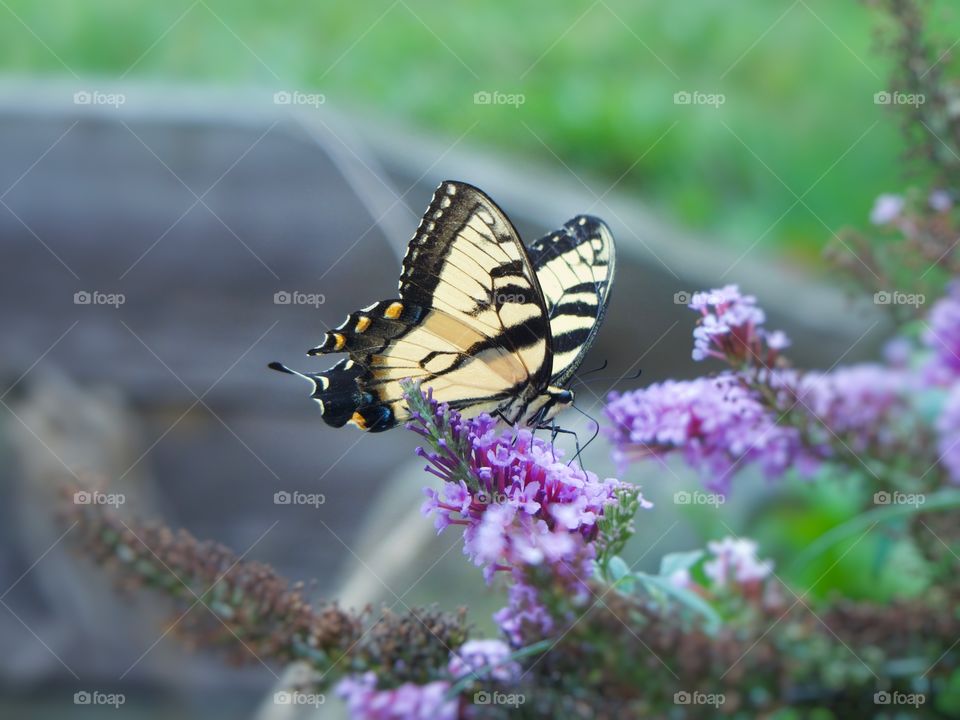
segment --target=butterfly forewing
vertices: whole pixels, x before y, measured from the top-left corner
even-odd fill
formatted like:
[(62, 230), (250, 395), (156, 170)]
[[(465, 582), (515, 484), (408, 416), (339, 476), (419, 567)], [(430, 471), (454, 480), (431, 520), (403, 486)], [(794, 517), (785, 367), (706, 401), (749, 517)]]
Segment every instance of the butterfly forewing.
[[(550, 329), (536, 275), (514, 227), (498, 207), (481, 191), (465, 183), (447, 182), (440, 185), (408, 248), (399, 285), (400, 299), (383, 301), (351, 315), (310, 354), (349, 353), (349, 369), (359, 368), (354, 397), (355, 411), (348, 419), (364, 429), (383, 430), (408, 417), (399, 382), (407, 377), (432, 389), (435, 398), (471, 415), (498, 411), (508, 418), (520, 417), (526, 404), (550, 378)], [(315, 383), (314, 397), (321, 402), (325, 419), (343, 425), (343, 404), (329, 405), (333, 389), (323, 374), (306, 376)], [(337, 399), (346, 398), (340, 390)]]

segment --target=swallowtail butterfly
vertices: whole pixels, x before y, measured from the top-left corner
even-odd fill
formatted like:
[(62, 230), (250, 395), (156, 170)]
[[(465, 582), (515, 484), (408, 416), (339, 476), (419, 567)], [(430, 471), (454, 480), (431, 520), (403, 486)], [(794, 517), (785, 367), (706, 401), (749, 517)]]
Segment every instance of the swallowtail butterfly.
[(344, 353), (348, 356), (323, 373), (301, 373), (274, 362), (270, 367), (310, 380), (325, 423), (337, 427), (350, 423), (366, 431), (386, 431), (409, 417), (400, 382), (408, 377), (433, 391), (433, 397), (470, 417), (486, 412), (513, 423), (541, 426), (575, 399), (568, 385), (595, 337), (608, 304), (615, 264), (613, 237), (607, 225), (595, 217), (580, 214), (527, 248), (502, 210), (482, 190), (465, 183), (447, 180), (439, 185), (403, 259), (398, 298), (380, 301), (352, 314), (307, 354)]

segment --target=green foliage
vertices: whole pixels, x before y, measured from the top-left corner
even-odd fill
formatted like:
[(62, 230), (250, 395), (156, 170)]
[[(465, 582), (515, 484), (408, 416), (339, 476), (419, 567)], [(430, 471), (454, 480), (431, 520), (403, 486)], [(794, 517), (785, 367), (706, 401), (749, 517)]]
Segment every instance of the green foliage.
[(620, 490), (616, 493), (617, 503), (606, 507), (603, 515), (598, 521), (599, 534), (596, 545), (597, 549), (597, 564), (601, 571), (601, 577), (610, 577), (610, 563), (615, 559), (619, 560), (618, 555), (635, 532), (633, 520), (640, 506), (640, 488), (629, 487)]
[[(898, 156), (903, 148), (891, 109), (874, 105), (873, 94), (885, 87), (888, 63), (873, 52), (872, 13), (857, 2), (728, 4), (704, 0), (682, 3), (642, 3), (614, 0), (590, 6), (572, 2), (494, 2), (465, 8), (435, 0), (412, 3), (261, 3), (209, 0), (205, 3), (128, 1), (10, 0), (0, 9), (0, 66), (9, 73), (74, 73), (169, 81), (241, 83), (324, 92), (331, 107), (356, 106), (456, 138), (469, 130), (467, 140), (556, 165), (559, 158), (600, 194), (615, 180), (664, 210), (746, 249), (758, 241), (769, 250), (779, 239), (806, 256), (830, 237), (830, 229), (865, 217), (875, 194), (899, 187)], [(522, 107), (473, 104), (473, 92), (486, 89), (526, 95)], [(674, 105), (673, 94), (682, 90), (725, 94), (721, 107)], [(937, 31), (951, 43), (959, 30), (956, 17), (944, 13)]]

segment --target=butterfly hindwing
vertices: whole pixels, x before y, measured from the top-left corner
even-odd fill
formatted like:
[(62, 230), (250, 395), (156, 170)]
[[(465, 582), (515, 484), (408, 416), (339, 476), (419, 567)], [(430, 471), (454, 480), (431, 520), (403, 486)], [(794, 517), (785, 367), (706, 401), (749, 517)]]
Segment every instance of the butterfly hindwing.
[(567, 222), (562, 228), (539, 239), (530, 246), (529, 254), (541, 286), (551, 328), (553, 359), (550, 384), (564, 387), (578, 368), (591, 345), (600, 326), (608, 303), (614, 276), (615, 257), (612, 233), (603, 221), (592, 216), (580, 215)]

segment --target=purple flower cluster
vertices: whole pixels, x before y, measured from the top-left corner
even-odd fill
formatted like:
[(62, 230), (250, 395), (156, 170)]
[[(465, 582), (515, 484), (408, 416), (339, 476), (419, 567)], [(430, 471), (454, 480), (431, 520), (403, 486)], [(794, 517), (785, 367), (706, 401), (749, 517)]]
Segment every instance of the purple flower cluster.
[(507, 644), (499, 640), (469, 640), (451, 654), (447, 669), (452, 681), (438, 680), (422, 685), (406, 683), (394, 688), (377, 689), (377, 676), (372, 672), (344, 677), (336, 686), (336, 694), (346, 702), (351, 717), (355, 720), (453, 720), (459, 716), (459, 700), (447, 698), (452, 682), (469, 675), (481, 680), (491, 680), (504, 684), (514, 683), (520, 676), (521, 669), (518, 663), (510, 659), (511, 650)]
[(901, 195), (888, 193), (879, 195), (875, 200), (874, 205), (870, 213), (870, 222), (879, 226), (892, 224), (900, 218), (905, 208), (906, 202), (905, 198)]
[(809, 414), (827, 430), (818, 439), (822, 444), (822, 453), (827, 455), (831, 441), (839, 439), (853, 452), (860, 453), (872, 447), (888, 444), (902, 437), (901, 421), (907, 414), (907, 397), (912, 378), (903, 370), (872, 364), (862, 364), (839, 368), (829, 373), (808, 373), (803, 376), (795, 393), (801, 409)]
[(470, 675), (483, 680), (491, 679), (503, 683), (513, 683), (520, 677), (521, 669), (519, 664), (510, 659), (511, 648), (504, 642), (495, 639), (469, 640), (452, 654), (448, 667), (449, 674), (455, 679)]
[[(904, 438), (911, 378), (906, 368), (867, 364), (840, 368), (831, 372), (802, 374), (788, 368), (772, 367), (780, 349), (787, 345), (782, 333), (767, 333), (762, 326), (766, 318), (751, 296), (742, 296), (734, 285), (695, 295), (690, 306), (701, 312), (701, 322), (694, 331), (695, 359), (710, 356), (725, 359), (735, 371), (689, 381), (667, 381), (622, 394), (610, 394), (606, 412), (614, 427), (607, 432), (615, 444), (614, 457), (621, 463), (680, 452), (688, 464), (700, 471), (709, 489), (726, 494), (734, 472), (749, 464), (758, 464), (767, 478), (777, 478), (791, 468), (809, 476), (824, 460), (839, 455), (877, 449)], [(960, 310), (951, 329), (960, 349)], [(940, 327), (950, 326), (945, 318)]]
[(935, 303), (929, 314), (927, 327), (923, 338), (925, 343), (932, 351), (933, 355), (925, 370), (928, 381), (934, 384), (943, 385), (950, 384), (960, 379), (960, 281), (955, 280), (948, 287), (948, 294)]
[[(581, 540), (563, 560), (552, 564), (546, 572), (537, 572), (537, 566), (515, 567), (512, 572), (513, 582), (508, 589), (508, 605), (494, 614), (494, 620), (513, 645), (518, 646), (544, 638), (558, 630), (558, 623), (573, 620), (572, 609), (584, 607), (591, 598), (591, 591), (587, 581), (592, 575), (595, 550), (593, 545)], [(544, 604), (544, 587), (552, 598), (561, 598), (569, 611), (560, 611), (549, 608)]]
[[(445, 481), (439, 489), (425, 487), (424, 515), (433, 515), (438, 532), (451, 525), (464, 525), (464, 553), (483, 569), (488, 582), (497, 570), (509, 571), (512, 581), (508, 589), (509, 603), (493, 618), (514, 646), (545, 637), (591, 596), (588, 581), (592, 574), (599, 523), (607, 508), (619, 502), (618, 493), (627, 490), (642, 508), (652, 507), (634, 487), (614, 479), (600, 480), (595, 474), (561, 461), (564, 453), (525, 429), (498, 430), (495, 421), (486, 415), (468, 420), (409, 385), (404, 391), (413, 416), (407, 426), (425, 438), (432, 449), (418, 448), (418, 454), (430, 461), (426, 469)], [(562, 599), (563, 608), (556, 607), (547, 597)]]
[[(430, 463), (427, 469), (446, 481), (439, 490), (427, 486), (423, 514), (434, 516), (438, 532), (452, 524), (464, 525), (464, 552), (479, 566), (483, 566), (488, 581), (495, 571), (521, 565), (554, 564), (576, 557), (583, 542), (594, 540), (598, 529), (597, 522), (607, 504), (616, 502), (616, 491), (625, 485), (614, 479), (599, 480), (595, 474), (561, 462), (562, 452), (525, 429), (497, 431), (495, 422), (486, 414), (469, 421), (431, 401), (431, 419), (418, 414), (410, 426), (432, 441), (436, 450), (417, 449)], [(428, 428), (443, 428), (445, 436), (437, 440)]]
[(757, 393), (747, 388), (736, 375), (725, 374), (712, 378), (700, 378), (689, 381), (667, 381), (622, 394), (611, 393), (605, 414), (615, 423), (611, 433), (616, 446), (615, 457), (620, 463), (680, 451), (689, 465), (700, 471), (708, 488), (726, 494), (734, 472), (746, 464), (758, 463), (768, 478), (778, 477), (796, 463), (807, 469), (815, 459), (802, 445), (799, 431), (794, 427), (778, 423), (777, 418), (761, 401)]
[(940, 464), (945, 468), (952, 482), (960, 484), (960, 383), (952, 389), (947, 398), (945, 405), (937, 421), (937, 429), (939, 433), (938, 451)]
[(781, 351), (790, 345), (789, 338), (781, 331), (769, 332), (762, 327), (766, 320), (764, 311), (758, 307), (754, 296), (742, 295), (736, 285), (729, 285), (722, 288), (694, 294), (688, 307), (701, 313), (701, 319), (694, 333), (693, 359), (699, 361), (714, 357), (736, 365), (756, 365), (771, 367)]
[(773, 571), (773, 562), (769, 560), (760, 560), (757, 553), (758, 545), (753, 539), (727, 537), (721, 540), (708, 542), (707, 547), (712, 556), (704, 564), (703, 568), (706, 575), (712, 582), (715, 587), (722, 588), (730, 584), (745, 586), (758, 583), (770, 576)]
[(376, 689), (377, 679), (375, 673), (367, 672), (358, 676), (348, 676), (337, 683), (336, 694), (345, 701), (351, 718), (355, 720), (455, 720), (458, 716), (458, 700), (445, 698), (451, 684), (442, 680), (422, 685), (407, 683), (395, 688), (380, 690)]

